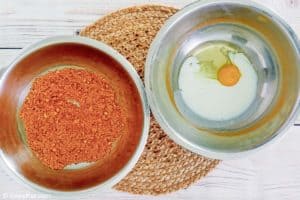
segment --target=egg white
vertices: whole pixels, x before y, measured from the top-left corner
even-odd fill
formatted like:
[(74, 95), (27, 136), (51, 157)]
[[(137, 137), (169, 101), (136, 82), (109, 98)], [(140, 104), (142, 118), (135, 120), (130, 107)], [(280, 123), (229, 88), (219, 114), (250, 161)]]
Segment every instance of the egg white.
[(242, 53), (229, 53), (229, 57), (232, 63), (237, 66), (240, 71), (241, 75), (240, 79), (236, 85), (228, 87), (223, 85), (217, 80), (208, 78), (199, 72), (201, 68), (196, 57), (192, 56), (186, 59), (181, 68), (178, 81), (179, 86), (183, 100), (188, 107), (195, 113), (204, 118), (217, 121), (228, 120), (237, 117), (247, 110), (251, 104), (255, 100), (257, 89), (257, 84), (258, 80), (256, 71), (246, 56)]

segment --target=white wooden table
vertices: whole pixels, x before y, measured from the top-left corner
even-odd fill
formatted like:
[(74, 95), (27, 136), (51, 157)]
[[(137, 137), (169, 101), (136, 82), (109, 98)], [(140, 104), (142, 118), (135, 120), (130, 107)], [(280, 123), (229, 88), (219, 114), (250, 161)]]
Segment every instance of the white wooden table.
[[(175, 193), (157, 197), (155, 199), (193, 199), (214, 200), (218, 199), (227, 200), (300, 200), (300, 127), (295, 126), (290, 129), (286, 137), (278, 144), (247, 158), (222, 162), (217, 168), (206, 177), (189, 188)], [(56, 35), (69, 35), (74, 34), (74, 31), (81, 28), (102, 16), (117, 9), (129, 6), (142, 4), (157, 3), (174, 6), (179, 8), (193, 1), (194, 0), (75, 0), (0, 0), (0, 68), (7, 66), (12, 59), (17, 56), (20, 50), (26, 46), (43, 38)], [(17, 183), (9, 177), (0, 169), (0, 199), (58, 199), (53, 197), (37, 193)], [(255, 0), (272, 8), (285, 18), (300, 36), (300, 0)], [(81, 199), (124, 199), (128, 200), (135, 199), (139, 200), (154, 199), (151, 196), (138, 196), (109, 190), (99, 193), (90, 195)]]

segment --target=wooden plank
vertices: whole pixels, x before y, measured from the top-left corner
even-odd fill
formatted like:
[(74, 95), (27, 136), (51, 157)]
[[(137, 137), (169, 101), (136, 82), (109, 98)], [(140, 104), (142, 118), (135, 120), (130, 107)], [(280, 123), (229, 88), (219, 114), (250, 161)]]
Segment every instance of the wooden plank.
[[(183, 0), (179, 1), (175, 0), (168, 0), (164, 1), (156, 0), (137, 0), (133, 1), (123, 0), (118, 1), (104, 0), (100, 1), (92, 0), (83, 1), (77, 0), (73, 0), (72, 2), (62, 3), (58, 0), (53, 1), (49, 0), (34, 1), (30, 0), (25, 1), (21, 0), (8, 1), (0, 0), (0, 47), (22, 47), (49, 36), (60, 35), (68, 35), (73, 34), (76, 29), (80, 29), (86, 25), (91, 23), (100, 17), (108, 13), (118, 9), (134, 5), (149, 4), (158, 4), (171, 5), (179, 8), (189, 3), (193, 2), (193, 0)], [(281, 15), (300, 33), (300, 26), (299, 5), (298, 1), (274, 0), (268, 0), (264, 1), (260, 0), (255, 0), (272, 8)]]
[(8, 66), (13, 59), (17, 56), (20, 50), (21, 49), (0, 49), (0, 70)]
[[(69, 3), (60, 4), (61, 1), (27, 1), (18, 0), (14, 1), (0, 1), (0, 47), (23, 47), (45, 37), (57, 35), (69, 35), (73, 34), (75, 30), (80, 29), (86, 25), (91, 23), (105, 14), (116, 10), (122, 8), (134, 5), (138, 5), (146, 3), (157, 3), (162, 1), (147, 1), (141, 0), (132, 2), (123, 0), (117, 1), (104, 0), (100, 2), (95, 0), (81, 1), (75, 0)], [(191, 0), (178, 1), (174, 0), (166, 0), (163, 4), (181, 7), (187, 3), (191, 2)]]
[[(257, 183), (254, 172), (248, 171), (245, 165), (249, 162), (247, 161), (233, 163), (227, 162), (222, 163), (217, 169), (212, 172), (206, 177), (194, 185), (186, 189), (173, 193), (157, 197), (156, 198), (157, 200), (168, 199), (173, 200), (178, 199), (187, 199), (196, 200), (203, 198), (207, 200), (224, 199), (243, 199), (243, 197), (247, 197), (249, 199), (253, 199), (257, 194), (250, 189), (255, 187)], [(149, 200), (154, 198), (151, 196), (143, 196), (133, 195), (108, 189), (100, 192), (93, 192), (84, 196), (78, 199), (84, 199), (95, 200), (101, 198), (101, 200), (120, 199), (126, 199)], [(0, 171), (0, 177), (1, 175), (0, 183), (6, 183), (1, 186), (0, 191), (0, 200), (1, 198), (1, 192), (5, 192), (7, 194), (22, 194), (31, 193), (36, 194), (36, 192), (32, 192), (28, 190), (21, 184), (17, 184), (13, 178), (8, 176), (2, 171)]]

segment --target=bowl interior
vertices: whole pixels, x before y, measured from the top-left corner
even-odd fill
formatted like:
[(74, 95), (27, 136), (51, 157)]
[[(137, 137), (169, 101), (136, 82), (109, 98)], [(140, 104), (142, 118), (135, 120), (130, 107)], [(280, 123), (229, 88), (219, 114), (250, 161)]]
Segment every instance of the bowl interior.
[[(191, 150), (208, 156), (217, 157), (223, 153), (236, 153), (253, 149), (265, 143), (278, 134), (280, 129), (288, 122), (295, 111), (299, 89), (299, 50), (293, 33), (280, 18), (256, 4), (242, 1), (200, 1), (190, 5), (173, 16), (161, 31), (155, 40), (147, 60), (146, 79), (146, 86), (149, 92), (153, 111), (162, 126), (169, 132), (171, 137)], [(223, 42), (235, 46), (245, 53), (254, 67), (258, 77), (258, 87), (255, 100), (249, 108), (241, 115), (233, 119), (221, 121), (208, 120), (200, 117), (191, 112), (183, 103), (178, 86), (178, 77), (183, 61), (200, 46), (212, 42)]]
[[(2, 79), (0, 94), (0, 104), (3, 109), (0, 115), (1, 139), (1, 144), (2, 156), (9, 167), (22, 178), (36, 184), (41, 187), (61, 191), (73, 191), (87, 189), (100, 184), (110, 179), (123, 169), (134, 155), (141, 140), (144, 126), (144, 112), (141, 98), (135, 82), (119, 62), (109, 55), (102, 51), (84, 44), (72, 43), (58, 43), (37, 49), (27, 55), (9, 69)], [(121, 137), (109, 155), (98, 161), (87, 165), (77, 165), (61, 170), (53, 170), (43, 165), (36, 157), (27, 145), (26, 140), (26, 134), (19, 117), (19, 109), (29, 90), (31, 82), (38, 76), (50, 70), (54, 70), (66, 65), (70, 66), (75, 66), (100, 73), (106, 76), (120, 96), (119, 100), (124, 109), (129, 112), (127, 124), (128, 132)]]

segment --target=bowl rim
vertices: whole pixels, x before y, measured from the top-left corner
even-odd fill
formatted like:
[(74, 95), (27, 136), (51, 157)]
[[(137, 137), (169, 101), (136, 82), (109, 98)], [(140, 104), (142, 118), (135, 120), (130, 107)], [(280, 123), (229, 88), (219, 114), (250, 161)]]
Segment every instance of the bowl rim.
[[(152, 83), (151, 76), (152, 64), (155, 60), (159, 49), (163, 39), (172, 26), (178, 22), (185, 15), (190, 12), (196, 11), (197, 9), (216, 4), (225, 4), (225, 3), (243, 6), (247, 6), (255, 8), (270, 16), (282, 29), (293, 43), (293, 47), (297, 53), (299, 62), (300, 64), (300, 43), (296, 34), (290, 25), (276, 12), (259, 3), (248, 0), (199, 0), (184, 7), (167, 20), (154, 39), (150, 47), (147, 57), (145, 67), (145, 87), (148, 100), (151, 110), (155, 118), (170, 138), (183, 147), (197, 154), (206, 156), (210, 158), (223, 160), (230, 159), (235, 159), (244, 157), (254, 153), (255, 152), (278, 142), (285, 136), (288, 129), (294, 122), (300, 113), (300, 87), (298, 91), (298, 96), (294, 105), (291, 113), (284, 123), (274, 134), (271, 138), (251, 149), (238, 152), (231, 152), (213, 151), (197, 145), (191, 144), (188, 140), (184, 138), (175, 130), (169, 125), (168, 121), (160, 111), (152, 91)], [(297, 70), (300, 74), (300, 69)]]
[(44, 47), (51, 45), (67, 43), (83, 44), (97, 49), (112, 57), (116, 61), (120, 63), (124, 70), (126, 70), (130, 77), (133, 81), (138, 90), (139, 95), (141, 99), (144, 120), (143, 121), (143, 127), (140, 139), (136, 149), (131, 157), (123, 168), (110, 178), (99, 184), (85, 189), (70, 191), (57, 190), (38, 185), (20, 174), (13, 166), (11, 166), (0, 147), (0, 166), (6, 173), (12, 177), (18, 182), (30, 189), (34, 189), (38, 191), (53, 195), (62, 195), (66, 196), (75, 194), (78, 195), (89, 193), (93, 191), (110, 188), (122, 180), (134, 167), (141, 155), (143, 151), (147, 141), (150, 124), (150, 110), (147, 99), (143, 83), (134, 67), (127, 59), (114, 49), (106, 44), (96, 40), (85, 37), (79, 36), (72, 36), (63, 35), (59, 36), (55, 36), (46, 38), (35, 43), (21, 50), (18, 56), (13, 60), (9, 66), (5, 68), (5, 72), (1, 75), (0, 82), (0, 88), (5, 78), (14, 67), (19, 62), (27, 56), (36, 51)]

